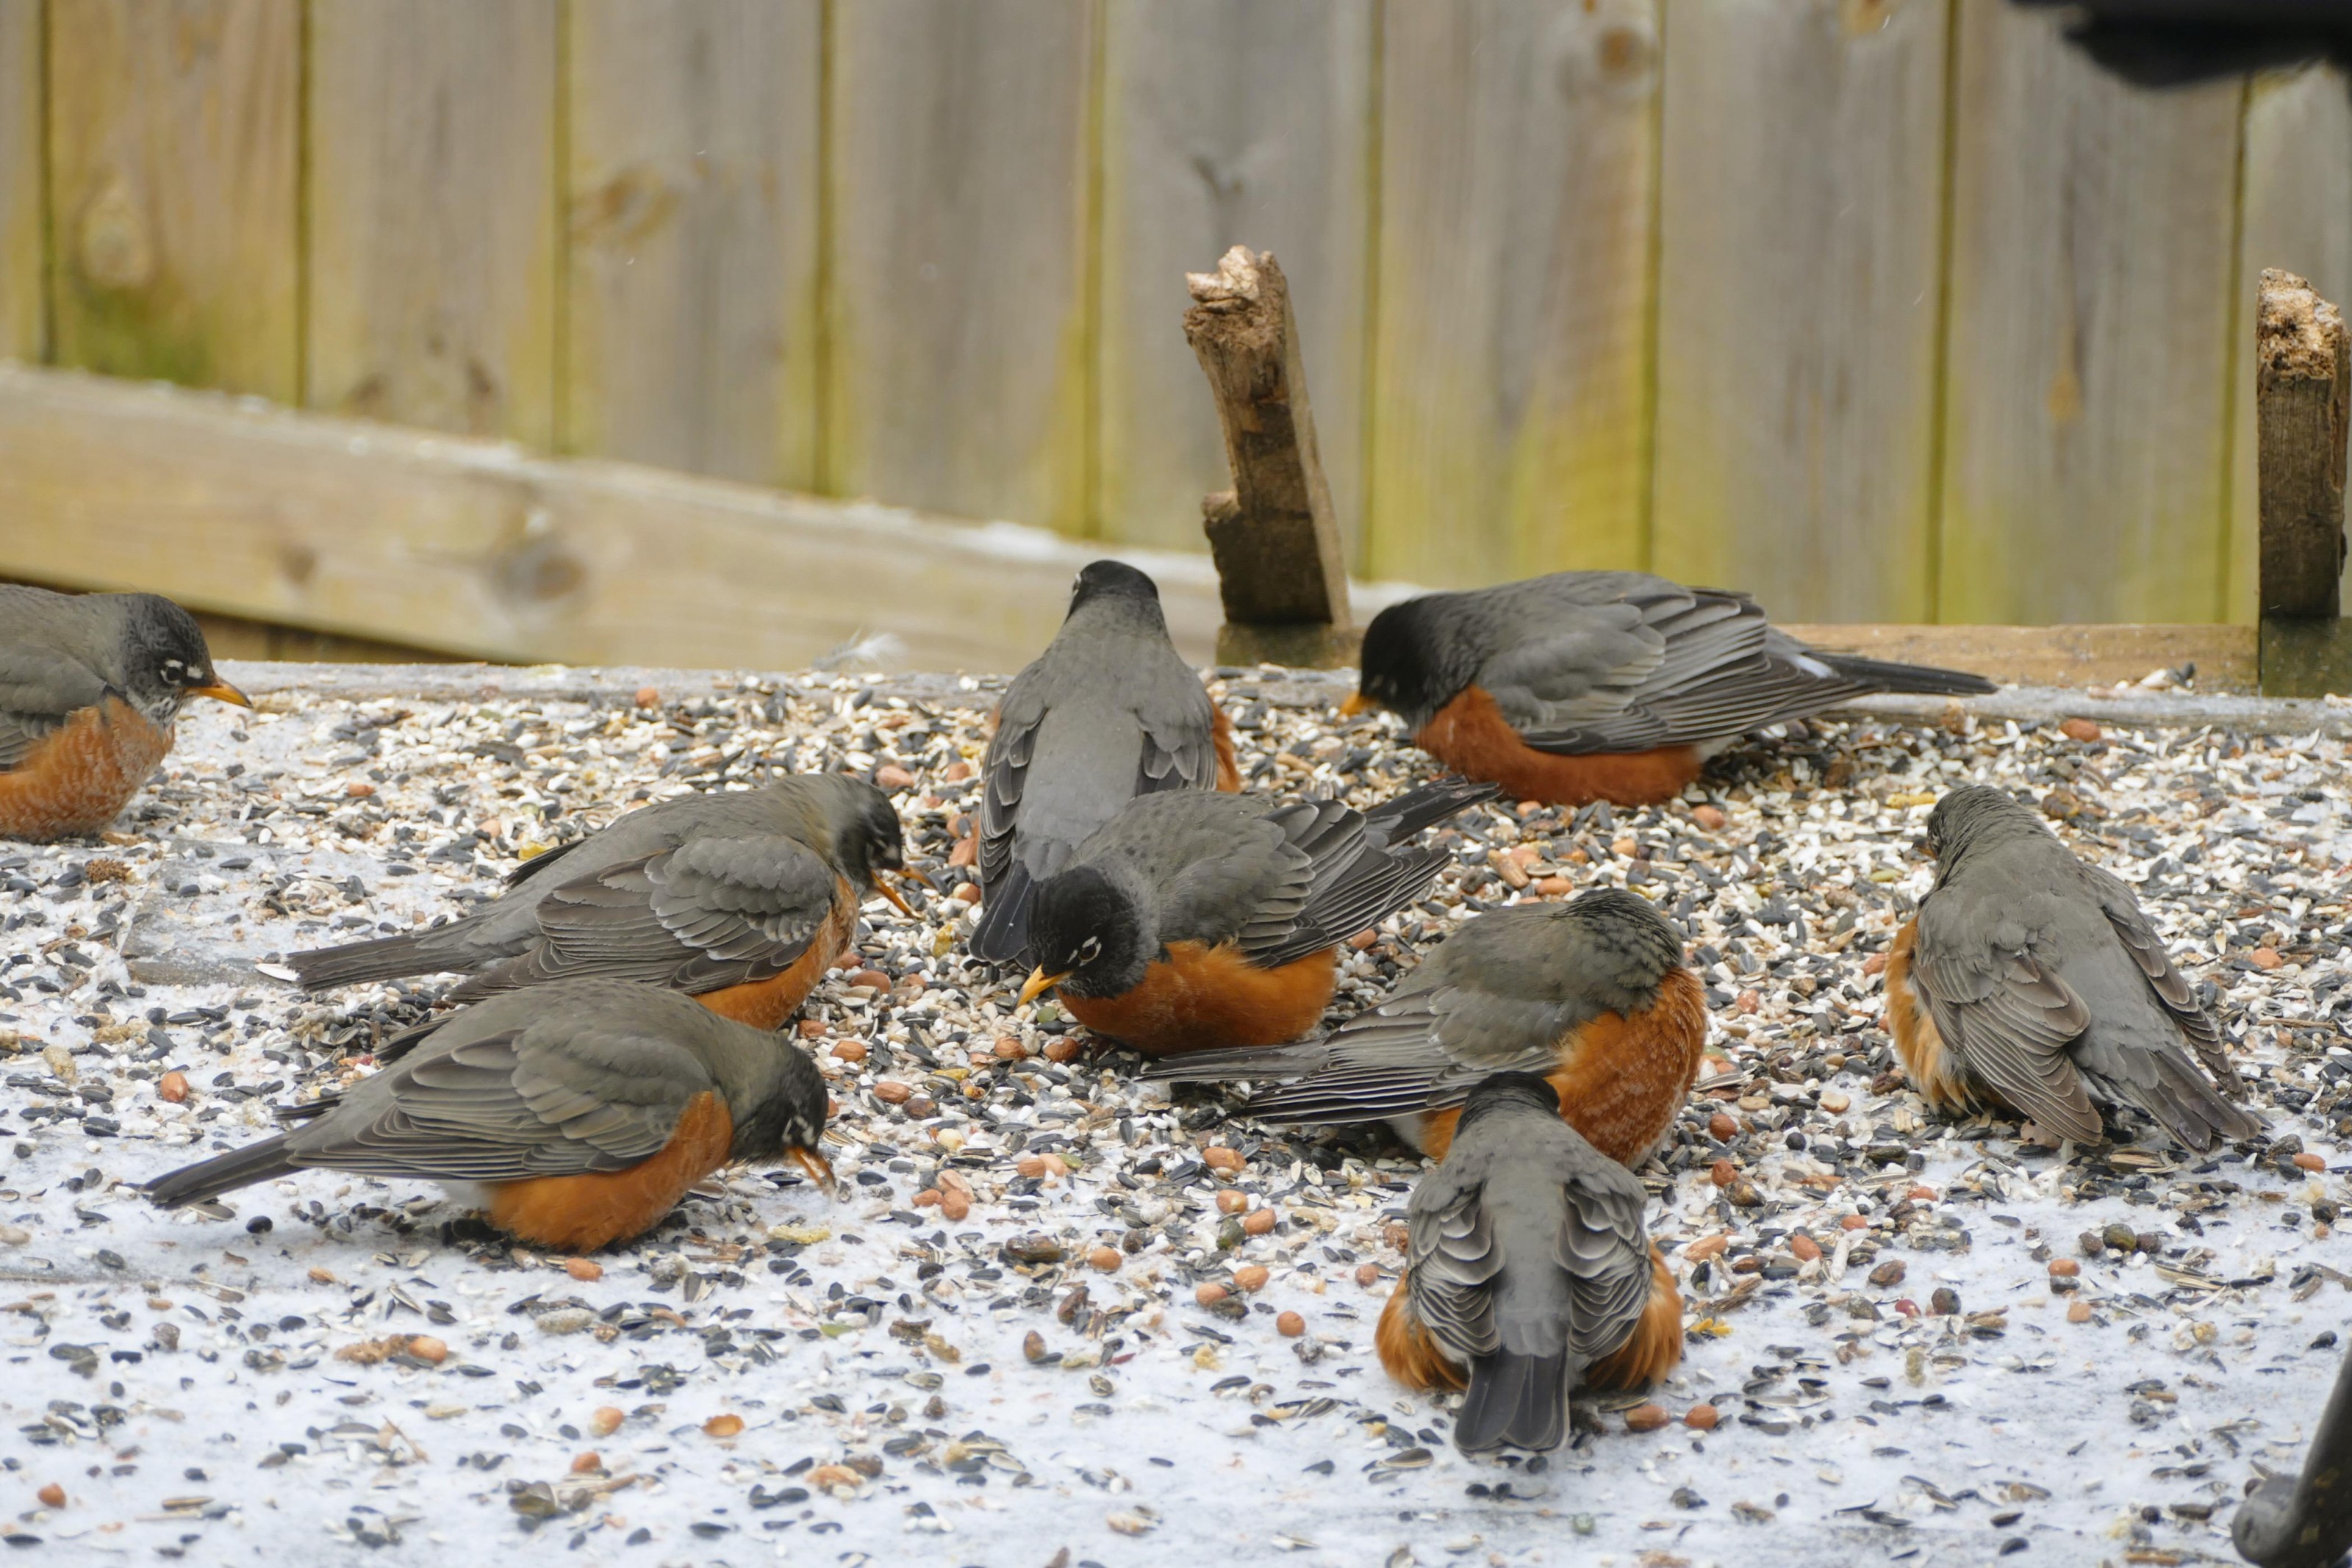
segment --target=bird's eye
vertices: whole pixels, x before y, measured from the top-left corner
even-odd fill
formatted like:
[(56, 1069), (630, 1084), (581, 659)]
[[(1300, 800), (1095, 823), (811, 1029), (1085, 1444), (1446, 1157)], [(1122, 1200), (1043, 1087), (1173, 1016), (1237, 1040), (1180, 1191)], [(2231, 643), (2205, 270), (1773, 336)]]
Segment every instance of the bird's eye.
[(1090, 963), (1100, 955), (1100, 942), (1098, 937), (1090, 936), (1082, 943), (1077, 950), (1078, 960), (1082, 964)]
[(182, 678), (184, 669), (184, 661), (174, 658), (165, 660), (161, 666), (160, 674), (162, 680), (166, 684), (177, 684)]

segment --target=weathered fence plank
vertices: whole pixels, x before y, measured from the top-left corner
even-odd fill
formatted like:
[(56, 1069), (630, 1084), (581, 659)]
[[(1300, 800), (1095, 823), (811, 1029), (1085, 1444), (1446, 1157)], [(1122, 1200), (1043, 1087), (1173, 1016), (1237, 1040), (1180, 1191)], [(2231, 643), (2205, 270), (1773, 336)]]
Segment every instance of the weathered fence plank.
[(56, 359), (63, 363), (124, 376), (161, 378), (293, 401), (299, 392), (298, 188), (300, 78), (299, 0), (57, 0), (48, 7), (50, 183)]
[(1359, 563), (1373, 13), (1370, 0), (1108, 0), (1103, 141), (1100, 511), (1107, 538), (1196, 550), (1202, 542), (1199, 497), (1226, 484), (1223, 440), (1178, 324), (1186, 306), (1185, 270), (1207, 268), (1234, 243), (1274, 253), (1291, 281), (1324, 463), (1349, 561)]
[(38, 361), (47, 355), (46, 267), (42, 196), (44, 74), (42, 0), (0, 0), (0, 357)]
[(2333, 66), (2315, 66), (2297, 72), (2255, 78), (2247, 104), (2236, 322), (2232, 331), (2233, 419), (2227, 618), (2252, 623), (2258, 612), (2260, 528), (2254, 380), (2256, 338), (2253, 313), (2258, 280), (2263, 267), (2278, 267), (2306, 278), (2321, 297), (2335, 301), (2352, 301), (2352, 100), (2344, 71)]
[(803, 490), (816, 485), (820, 0), (573, 0), (569, 21), (570, 122), (567, 182), (570, 274), (564, 430), (569, 449)]
[(1930, 618), (1934, 442), (1943, 198), (1944, 88), (1948, 13), (1944, 0), (1685, 0), (1667, 8), (1662, 165), (1654, 556), (1658, 569), (1686, 580), (1737, 583), (1780, 615), (1825, 621), (1922, 621)]
[(835, 12), (832, 284), (824, 487), (834, 492), (1084, 532), (1091, 517), (1088, 444), (1091, 340), (1086, 245), (1092, 214), (1087, 139), (1097, 20), (1094, 6), (1058, 0), (859, 0)]
[(1372, 408), (1369, 467), (1369, 574), (1439, 584), (1476, 584), (1545, 569), (1639, 565), (1644, 554), (1645, 421), (1658, 46), (1652, 0), (1470, 0), (1451, 6), (1391, 5), (1384, 12)]
[(560, 256), (556, 188), (557, 0), (334, 0), (311, 10), (309, 132), (310, 293), (306, 400), (315, 407), (464, 433), (504, 435), (541, 446), (555, 445), (556, 305)]
[(2222, 614), (2230, 361), (2234, 357), (2231, 242), (2242, 84), (2234, 80), (2158, 92), (2126, 88), (2057, 41), (2055, 15), (1991, 3), (1960, 7), (1939, 621), (2196, 621)]

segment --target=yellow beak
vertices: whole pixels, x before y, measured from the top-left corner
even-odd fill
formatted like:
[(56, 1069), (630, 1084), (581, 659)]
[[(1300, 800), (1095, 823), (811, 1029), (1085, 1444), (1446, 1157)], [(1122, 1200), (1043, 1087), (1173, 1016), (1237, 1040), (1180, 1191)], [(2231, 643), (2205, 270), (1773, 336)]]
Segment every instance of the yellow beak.
[(887, 883), (877, 881), (874, 885), (874, 892), (892, 905), (902, 914), (912, 917), (914, 913), (899, 893)]
[(1360, 690), (1349, 697), (1340, 706), (1339, 712), (1343, 716), (1351, 717), (1373, 711), (1377, 706), (1365, 696)]
[(1026, 1005), (1068, 978), (1070, 972), (1047, 975), (1041, 967), (1034, 969), (1024, 984), (1018, 999), (1019, 1005)]
[(225, 680), (216, 678), (213, 685), (189, 689), (187, 695), (209, 697), (237, 706), (250, 709), (254, 705), (241, 690)]
[(786, 1157), (831, 1195), (837, 1191), (837, 1180), (829, 1161), (816, 1150), (796, 1145), (786, 1149)]

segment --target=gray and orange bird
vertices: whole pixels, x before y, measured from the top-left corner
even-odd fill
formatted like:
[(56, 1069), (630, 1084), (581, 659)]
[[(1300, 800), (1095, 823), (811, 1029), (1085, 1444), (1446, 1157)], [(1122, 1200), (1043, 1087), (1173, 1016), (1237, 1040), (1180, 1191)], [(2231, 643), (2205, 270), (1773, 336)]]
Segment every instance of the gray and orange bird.
[(1375, 1332), (1380, 1359), (1392, 1376), (1414, 1389), (1465, 1388), (1454, 1429), (1457, 1447), (1472, 1455), (1507, 1447), (1539, 1452), (1559, 1447), (1568, 1436), (1568, 1400), (1580, 1388), (1634, 1388), (1662, 1379), (1680, 1360), (1683, 1333), (1680, 1299), (1672, 1273), (1643, 1228), (1646, 1192), (1640, 1181), (1564, 1124), (1554, 1087), (1540, 1076), (1509, 1071), (1485, 1079), (1468, 1098), (1444, 1164), (1422, 1177), (1407, 1205), (1406, 1268)]
[(1973, 674), (1812, 650), (1775, 629), (1750, 598), (1632, 571), (1570, 571), (1475, 591), (1423, 595), (1386, 608), (1374, 618), (1362, 639), (1360, 687), (1342, 712), (1384, 709), (1398, 714), (1415, 743), (1465, 778), (1497, 781), (1510, 799), (1559, 804), (1649, 805), (1672, 799), (1698, 776), (1704, 762), (1746, 735), (1870, 693), (1986, 695), (1993, 685)]
[(1137, 796), (1185, 789), (1239, 790), (1229, 722), (1171, 641), (1154, 582), (1147, 574), (1116, 560), (1098, 560), (1078, 573), (1066, 621), (1046, 651), (1014, 677), (1003, 698), (982, 769), (977, 854), (984, 907), (969, 946), (975, 956), (996, 964), (1031, 965), (1029, 924), (1035, 884), (1066, 865), (1078, 846)]
[(205, 696), (248, 708), (249, 699), (215, 672), (202, 630), (185, 610), (167, 599), (146, 593), (63, 594), (28, 586), (0, 584), (0, 837), (37, 841), (100, 830), (115, 819), (174, 743), (174, 720), (186, 699)]
[(729, 1164), (790, 1159), (829, 1186), (833, 1173), (818, 1148), (829, 1105), (823, 1077), (806, 1054), (777, 1035), (725, 1019), (681, 995), (625, 981), (572, 979), (497, 997), (455, 1015), (400, 1061), (341, 1092), (283, 1112), (290, 1129), (155, 1179), (142, 1189), (156, 1204), (173, 1207), (306, 1169), (440, 1182), (509, 1236), (540, 1247), (583, 1253), (648, 1231), (698, 1182)]
[(1930, 1104), (1953, 1113), (1985, 1104), (2022, 1114), (2057, 1137), (2094, 1143), (2105, 1136), (2099, 1106), (2132, 1106), (2147, 1114), (2185, 1147), (2199, 1151), (2259, 1132), (2261, 1122), (2229, 1101), (2242, 1089), (2218, 1025), (2169, 958), (2126, 883), (2079, 859), (2050, 832), (2037, 813), (1992, 787), (1969, 784), (1946, 793), (1929, 814), (1926, 847), (1939, 861), (1935, 885), (1893, 942), (1885, 974), (1889, 1024), (1906, 1077)]

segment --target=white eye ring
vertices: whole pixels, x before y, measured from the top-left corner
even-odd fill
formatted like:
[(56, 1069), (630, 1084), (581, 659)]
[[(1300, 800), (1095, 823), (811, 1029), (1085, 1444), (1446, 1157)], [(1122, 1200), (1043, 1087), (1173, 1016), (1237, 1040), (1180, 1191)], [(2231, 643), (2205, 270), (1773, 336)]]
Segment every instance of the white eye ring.
[(168, 678), (176, 677), (184, 668), (184, 663), (176, 658), (165, 660), (162, 666), (162, 674)]
[(1098, 937), (1089, 936), (1081, 945), (1077, 951), (1078, 959), (1081, 965), (1092, 962), (1100, 954), (1100, 942)]

